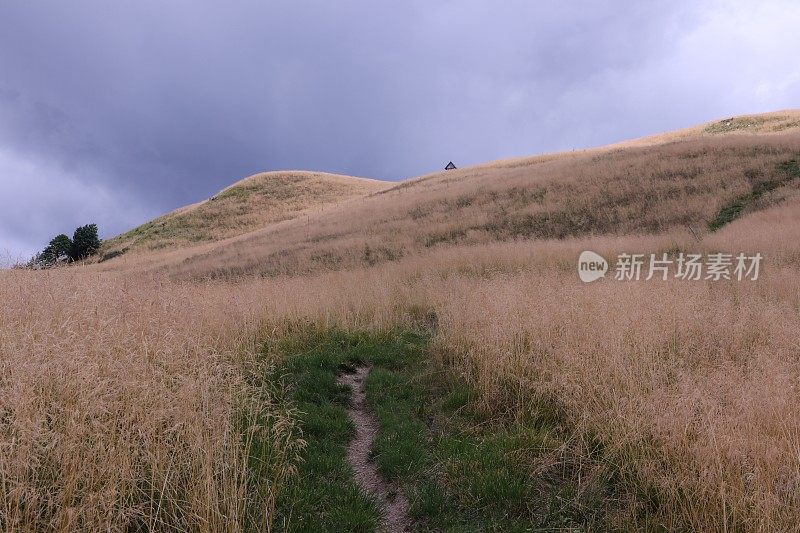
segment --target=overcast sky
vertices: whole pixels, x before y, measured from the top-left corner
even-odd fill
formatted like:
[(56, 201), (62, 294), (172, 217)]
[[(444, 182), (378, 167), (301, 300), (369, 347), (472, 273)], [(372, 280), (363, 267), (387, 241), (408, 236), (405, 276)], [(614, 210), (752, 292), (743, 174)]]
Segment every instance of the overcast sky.
[(42, 248), (53, 235), (95, 221), (106, 238), (173, 208), (203, 199), (246, 175), (264, 170), (309, 169), (394, 180), (438, 170), (452, 159), (457, 165), (609, 143), (730, 115), (800, 107), (800, 3), (795, 0), (650, 2), (646, 1), (419, 0), (217, 1), (181, 0), (1, 0), (0, 13), (0, 249), (19, 257)]

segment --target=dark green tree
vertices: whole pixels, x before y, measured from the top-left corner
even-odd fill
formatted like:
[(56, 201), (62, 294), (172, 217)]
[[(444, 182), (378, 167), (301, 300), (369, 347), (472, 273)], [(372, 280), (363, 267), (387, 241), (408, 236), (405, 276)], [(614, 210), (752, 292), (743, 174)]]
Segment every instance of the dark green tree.
[(66, 234), (60, 234), (52, 239), (47, 247), (39, 254), (34, 258), (34, 262), (44, 266), (52, 265), (61, 260), (67, 259), (70, 257), (72, 242)]
[(69, 254), (70, 259), (74, 261), (80, 260), (95, 254), (99, 249), (101, 244), (98, 235), (98, 230), (96, 224), (90, 224), (76, 228), (74, 233)]
[(57, 259), (64, 257), (68, 257), (72, 246), (72, 242), (68, 236), (64, 234), (60, 234), (51, 240), (48, 247), (51, 249)]
[(32, 263), (37, 264), (41, 266), (49, 266), (55, 263), (56, 259), (55, 255), (52, 249), (48, 246), (41, 252), (35, 255), (33, 259), (32, 258)]

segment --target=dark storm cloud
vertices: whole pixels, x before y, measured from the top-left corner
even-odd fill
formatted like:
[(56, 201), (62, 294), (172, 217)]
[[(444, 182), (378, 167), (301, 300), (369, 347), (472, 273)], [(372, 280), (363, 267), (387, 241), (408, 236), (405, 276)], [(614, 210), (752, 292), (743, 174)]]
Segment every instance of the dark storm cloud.
[(792, 106), (800, 78), (792, 56), (797, 49), (798, 8), (790, 2), (627, 2), (431, 1), (387, 2), (373, 1), (189, 2), (73, 0), (69, 2), (17, 1), (0, 3), (0, 191), (9, 207), (0, 212), (0, 247), (29, 252), (54, 234), (92, 220), (110, 235), (173, 207), (204, 198), (242, 176), (261, 170), (296, 168), (321, 170), (396, 180), (438, 169), (451, 159), (461, 164), (603, 143), (685, 125), (722, 115)]

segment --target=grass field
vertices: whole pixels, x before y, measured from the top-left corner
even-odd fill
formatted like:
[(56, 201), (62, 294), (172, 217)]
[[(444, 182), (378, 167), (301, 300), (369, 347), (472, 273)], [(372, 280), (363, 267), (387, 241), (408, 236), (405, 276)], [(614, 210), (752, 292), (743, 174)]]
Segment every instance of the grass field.
[[(41, 271), (0, 271), (0, 503), (3, 530), (127, 530), (228, 531), (372, 528), (380, 522), (380, 509), (354, 483), (343, 451), (353, 431), (346, 415), (350, 392), (336, 384), (336, 376), (355, 364), (372, 364), (366, 384), (368, 403), (380, 422), (372, 453), (381, 473), (405, 491), (417, 530), (450, 530), (551, 528), (732, 531), (793, 531), (799, 522), (800, 420), (796, 409), (800, 376), (800, 276), (799, 129), (791, 124), (797, 112), (784, 112), (782, 121), (716, 123), (651, 139), (587, 151), (500, 162), (425, 176), (274, 222), (245, 234), (174, 249), (136, 248), (105, 262)], [(601, 281), (584, 285), (576, 276), (577, 255), (588, 248), (610, 259), (620, 253), (760, 253), (765, 257), (758, 281)]]
[(226, 188), (207, 200), (174, 211), (131, 230), (104, 243), (102, 257), (109, 259), (127, 252), (132, 248), (156, 250), (171, 247), (183, 247), (205, 242), (217, 241), (244, 234), (269, 224), (293, 218), (303, 213), (333, 205), (361, 195), (382, 190), (390, 186), (387, 182), (331, 174), (294, 171), (296, 172), (272, 172), (253, 175)]

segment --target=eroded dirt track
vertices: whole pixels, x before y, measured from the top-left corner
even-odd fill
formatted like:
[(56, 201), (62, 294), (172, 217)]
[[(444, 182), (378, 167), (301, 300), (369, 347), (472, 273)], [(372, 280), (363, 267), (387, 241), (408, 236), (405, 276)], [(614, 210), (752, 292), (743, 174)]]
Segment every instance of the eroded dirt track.
[(409, 515), (408, 501), (403, 493), (398, 488), (384, 480), (378, 473), (377, 466), (370, 458), (370, 453), (378, 428), (377, 420), (367, 407), (364, 381), (371, 367), (360, 367), (354, 372), (341, 375), (338, 380), (340, 384), (349, 385), (352, 390), (352, 402), (348, 413), (356, 426), (356, 436), (349, 444), (347, 452), (348, 461), (353, 468), (357, 484), (378, 501), (384, 512), (384, 530), (390, 532), (407, 532), (412, 530), (412, 521)]

